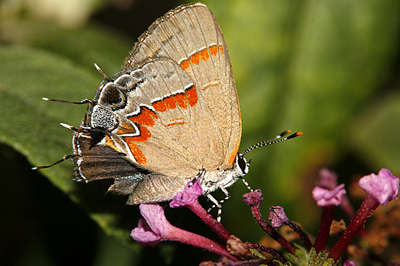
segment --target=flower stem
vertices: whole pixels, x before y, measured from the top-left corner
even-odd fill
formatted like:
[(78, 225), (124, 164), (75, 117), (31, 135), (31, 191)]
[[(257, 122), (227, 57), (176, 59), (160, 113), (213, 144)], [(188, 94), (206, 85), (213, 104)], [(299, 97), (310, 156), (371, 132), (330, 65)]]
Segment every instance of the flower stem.
[(297, 233), (300, 237), (305, 246), (308, 251), (312, 248), (312, 244), (309, 237), (308, 236), (299, 225), (291, 221), (287, 222), (284, 223), (287, 225)]
[(259, 204), (251, 206), (251, 208), (253, 216), (259, 224), (264, 231), (271, 237), (279, 243), (283, 248), (287, 249), (290, 253), (295, 254), (295, 247), (288, 242), (288, 241), (275, 231), (275, 229), (265, 221), (261, 215), (259, 208)]
[(192, 203), (193, 204), (187, 205), (188, 208), (200, 218), (201, 218), (204, 223), (209, 226), (211, 230), (215, 232), (219, 237), (225, 241), (227, 241), (231, 235), (229, 232), (223, 225), (213, 218), (213, 216), (208, 213), (200, 204), (197, 200)]
[(163, 238), (166, 240), (182, 242), (183, 243), (201, 248), (209, 251), (226, 257), (234, 261), (238, 261), (238, 259), (230, 254), (224, 246), (214, 241), (202, 236), (173, 226)]
[(349, 224), (346, 230), (337, 242), (332, 248), (329, 253), (329, 257), (333, 258), (335, 261), (338, 260), (351, 241), (356, 235), (364, 226), (367, 220), (379, 205), (379, 202), (372, 197), (367, 194), (367, 195), (362, 204), (360, 208), (357, 212), (353, 220)]
[(314, 246), (317, 253), (318, 253), (323, 250), (326, 249), (326, 245), (329, 237), (330, 229), (334, 216), (334, 212), (335, 206), (331, 205), (332, 206), (327, 206), (322, 208), (321, 220), (321, 224), (319, 230)]
[(278, 252), (271, 248), (259, 244), (253, 243), (249, 243), (249, 242), (245, 245), (250, 249), (254, 249), (258, 251), (265, 252), (270, 254), (276, 259), (283, 263), (285, 262), (284, 259)]

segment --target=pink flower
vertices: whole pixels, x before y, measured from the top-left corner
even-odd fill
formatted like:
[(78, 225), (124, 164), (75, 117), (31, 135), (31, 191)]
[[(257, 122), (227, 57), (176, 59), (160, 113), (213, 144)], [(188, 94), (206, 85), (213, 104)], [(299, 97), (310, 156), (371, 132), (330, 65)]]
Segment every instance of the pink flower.
[(379, 205), (386, 205), (391, 200), (398, 198), (399, 186), (399, 178), (395, 177), (389, 170), (382, 168), (378, 174), (379, 175), (371, 174), (360, 179), (359, 185), (366, 193), (366, 197), (361, 206), (352, 220), (348, 225), (346, 230), (335, 245), (332, 248), (329, 256), (335, 260), (338, 260), (351, 241), (360, 230), (364, 227), (367, 220)]
[(379, 171), (378, 175), (372, 174), (365, 176), (359, 180), (359, 185), (369, 196), (373, 198), (377, 201), (382, 205), (386, 205), (389, 201), (394, 199), (398, 200), (399, 184), (399, 178), (395, 176), (387, 169), (384, 168)]
[(142, 245), (148, 245), (153, 247), (161, 241), (161, 236), (158, 231), (158, 233), (152, 230), (145, 220), (141, 218), (138, 223), (138, 227), (134, 228), (131, 232), (131, 237), (137, 242)]
[(344, 266), (357, 266), (357, 265), (354, 261), (346, 260), (343, 265)]
[(320, 179), (318, 181), (317, 185), (320, 187), (332, 190), (336, 188), (338, 186), (337, 181), (337, 176), (334, 172), (329, 170), (326, 168), (322, 168), (319, 172)]
[(198, 198), (202, 193), (202, 189), (198, 178), (194, 181), (189, 181), (185, 187), (184, 191), (176, 194), (174, 198), (170, 203), (170, 207), (173, 208), (182, 207), (186, 207), (194, 213), (208, 226), (225, 241), (227, 241), (231, 234), (223, 227), (221, 223), (214, 219), (199, 203)]
[(154, 246), (163, 239), (168, 231), (172, 229), (173, 226), (169, 223), (165, 216), (163, 208), (157, 204), (141, 204), (139, 207), (142, 215), (144, 218), (139, 219), (138, 227), (134, 228), (131, 232), (131, 237), (141, 245), (147, 245)]
[(272, 206), (268, 209), (270, 210), (268, 218), (271, 222), (271, 224), (275, 229), (279, 228), (282, 224), (290, 222), (284, 211), (284, 208), (280, 206)]
[(161, 241), (177, 241), (204, 249), (226, 257), (236, 262), (237, 258), (229, 254), (229, 253), (224, 246), (205, 237), (184, 230), (171, 225), (165, 216), (164, 210), (160, 205), (152, 203), (148, 203), (139, 205), (140, 211), (144, 219), (140, 219), (137, 227), (132, 230), (131, 237), (140, 244), (154, 246)]
[(323, 182), (321, 181), (320, 183), (325, 183), (325, 186), (332, 189), (326, 189), (318, 186), (314, 187), (312, 192), (312, 196), (317, 203), (318, 207), (323, 207), (321, 217), (321, 223), (320, 227), (314, 246), (317, 253), (321, 251), (326, 248), (327, 241), (329, 236), (329, 232), (334, 216), (334, 207), (340, 205), (343, 197), (346, 193), (344, 187), (344, 183), (338, 186), (334, 186), (336, 183), (336, 176), (333, 172), (325, 171), (321, 171), (321, 180), (326, 180)]
[[(331, 171), (326, 168), (322, 168), (321, 170), (320, 168), (319, 174), (320, 178), (317, 182), (317, 186), (326, 189), (333, 190), (338, 187), (337, 180), (337, 176), (335, 172)], [(354, 218), (354, 210), (347, 196), (343, 194), (341, 201), (341, 208), (347, 213), (350, 218)]]
[(244, 194), (243, 197), (243, 201), (250, 207), (259, 205), (264, 199), (263, 199), (261, 190), (257, 190)]
[(337, 206), (341, 204), (343, 195), (347, 194), (344, 188), (344, 184), (341, 184), (334, 189), (332, 190), (325, 189), (317, 186), (313, 188), (312, 195), (313, 197), (319, 207), (332, 206)]
[(171, 208), (184, 207), (189, 205), (193, 205), (197, 201), (199, 196), (203, 193), (198, 177), (195, 181), (189, 181), (187, 185), (185, 187), (184, 191), (182, 192), (177, 193), (174, 198), (169, 204)]

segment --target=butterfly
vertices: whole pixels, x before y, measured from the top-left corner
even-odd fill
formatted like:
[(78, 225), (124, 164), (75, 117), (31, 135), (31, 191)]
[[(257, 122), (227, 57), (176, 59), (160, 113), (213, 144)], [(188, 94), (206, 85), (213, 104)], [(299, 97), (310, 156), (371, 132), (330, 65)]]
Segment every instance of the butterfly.
[[(219, 203), (209, 194), (219, 188), (228, 196), (227, 188), (248, 173), (250, 164), (244, 157), (245, 152), (272, 142), (265, 142), (254, 145), (242, 153), (238, 152), (241, 139), (242, 127), (240, 108), (227, 46), (221, 30), (213, 14), (208, 7), (200, 3), (195, 3), (175, 8), (157, 20), (140, 37), (120, 71), (112, 77), (108, 77), (96, 66), (103, 75), (104, 79), (97, 89), (94, 100), (85, 100), (79, 103), (88, 103), (88, 110), (79, 129), (63, 124), (74, 131), (73, 142), (74, 155), (70, 156), (76, 165), (74, 170), (75, 180), (85, 182), (103, 179), (114, 179), (114, 183), (109, 187), (109, 191), (129, 195), (127, 203), (132, 205), (143, 203), (167, 201), (183, 190), (188, 182), (195, 178), (199, 179), (203, 191), (215, 204)], [(288, 139), (297, 134), (281, 139), (290, 131), (286, 131), (271, 141)]]

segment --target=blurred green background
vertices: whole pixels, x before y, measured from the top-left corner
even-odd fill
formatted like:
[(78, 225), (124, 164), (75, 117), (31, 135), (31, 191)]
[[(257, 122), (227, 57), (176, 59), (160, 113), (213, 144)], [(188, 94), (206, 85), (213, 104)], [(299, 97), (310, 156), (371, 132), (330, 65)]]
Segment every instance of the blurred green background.
[[(138, 36), (157, 18), (183, 2), (159, 0), (93, 0), (89, 1), (23, 0), (1, 0), (0, 5), (0, 182), (1, 186), (0, 253), (1, 265), (196, 265), (204, 259), (218, 260), (217, 256), (179, 243), (163, 243), (154, 248), (140, 247), (128, 236), (140, 216), (137, 206), (124, 206), (125, 198), (104, 193), (111, 182), (103, 181), (81, 184), (72, 181), (72, 163), (68, 162), (37, 172), (30, 170), (32, 166), (49, 164), (71, 153), (71, 132), (59, 126), (60, 121), (79, 127), (87, 106), (44, 102), (41, 97), (78, 101), (92, 97), (102, 78), (92, 65), (96, 62), (109, 77), (118, 71)], [(262, 188), (265, 200), (262, 206), (266, 217), (269, 205), (282, 205), (291, 219), (300, 223), (310, 234), (318, 233), (320, 211), (311, 200), (310, 193), (321, 167), (327, 167), (339, 173), (339, 183), (348, 183), (354, 177), (388, 168), (396, 175), (400, 175), (400, 108), (399, 73), (400, 1), (379, 1), (332, 0), (324, 1), (210, 0), (205, 2), (214, 13), (224, 33), (229, 49), (242, 111), (243, 131), (241, 150), (255, 143), (272, 137), (286, 129), (305, 132), (303, 136), (287, 142), (259, 149), (245, 156), (252, 161), (250, 173), (246, 177), (252, 188)], [(242, 202), (241, 196), (247, 189), (239, 182), (230, 189), (232, 198), (224, 204), (222, 222), (230, 232), (245, 241), (257, 241), (264, 235), (252, 219), (250, 211)], [(174, 225), (217, 239), (188, 210), (167, 210), (167, 216)]]

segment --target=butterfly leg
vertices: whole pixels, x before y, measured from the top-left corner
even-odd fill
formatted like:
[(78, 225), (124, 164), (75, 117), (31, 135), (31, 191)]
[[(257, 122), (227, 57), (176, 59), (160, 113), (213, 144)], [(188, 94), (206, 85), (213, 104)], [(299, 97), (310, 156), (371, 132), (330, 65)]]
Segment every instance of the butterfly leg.
[(211, 194), (207, 194), (208, 199), (213, 202), (213, 205), (206, 211), (209, 212), (216, 207), (218, 208), (217, 219), (218, 222), (221, 222), (222, 208), (222, 204), (232, 196), (230, 194), (225, 187), (221, 186), (220, 188), (221, 190), (226, 196), (225, 198), (219, 201), (216, 200)]
[(241, 178), (240, 178), (246, 187), (250, 192), (253, 192), (253, 190), (248, 183), (242, 176)]

